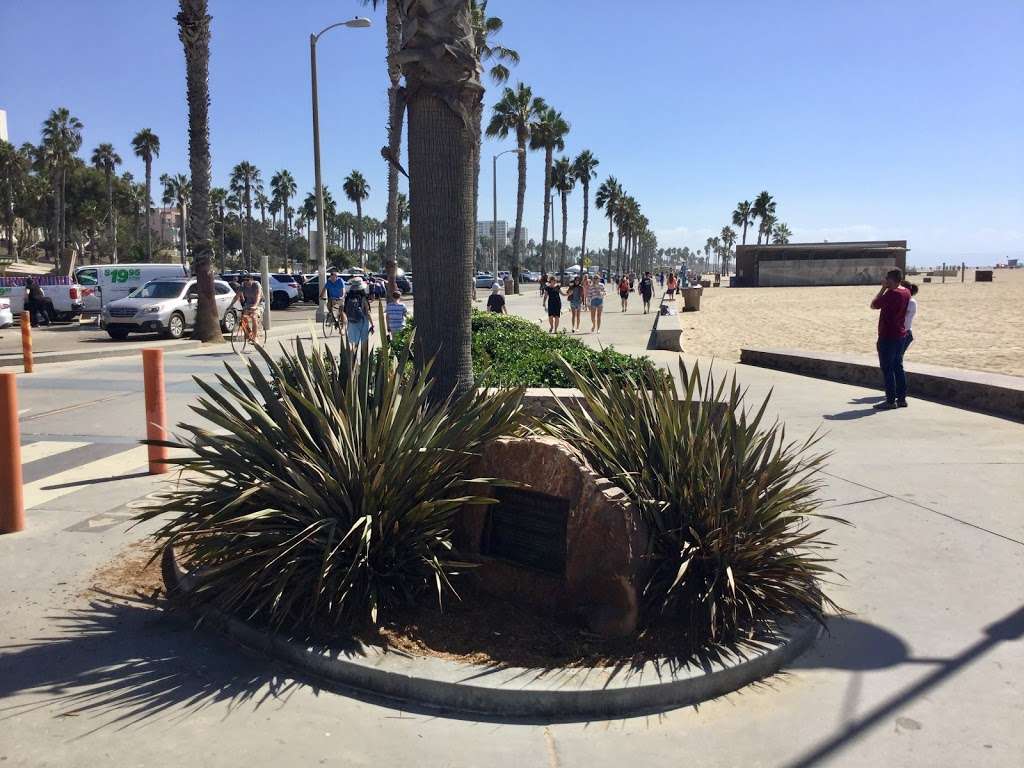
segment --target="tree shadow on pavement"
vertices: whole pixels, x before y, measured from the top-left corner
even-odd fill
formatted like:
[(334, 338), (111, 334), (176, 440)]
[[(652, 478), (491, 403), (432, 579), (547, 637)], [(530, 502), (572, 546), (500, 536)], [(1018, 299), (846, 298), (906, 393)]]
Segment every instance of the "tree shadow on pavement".
[(299, 684), (270, 660), (257, 664), (244, 654), (226, 652), (216, 636), (194, 631), (187, 619), (155, 608), (153, 601), (110, 594), (110, 599), (91, 600), (89, 606), (56, 618), (60, 634), (21, 645), (0, 647), (0, 700), (19, 695), (32, 697), (27, 703), (0, 706), (0, 721), (16, 718), (32, 710), (58, 706), (57, 716), (80, 716), (86, 713), (102, 720), (90, 733), (112, 725), (123, 729), (164, 715), (184, 717), (207, 706), (226, 702), (230, 711), (249, 701), (256, 709), (269, 700), (285, 699)]

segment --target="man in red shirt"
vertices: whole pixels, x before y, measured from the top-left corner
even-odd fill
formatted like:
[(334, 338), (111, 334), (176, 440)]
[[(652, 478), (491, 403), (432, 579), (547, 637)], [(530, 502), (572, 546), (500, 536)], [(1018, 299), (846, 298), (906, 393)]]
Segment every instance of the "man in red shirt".
[(911, 296), (909, 291), (901, 285), (903, 275), (900, 269), (893, 269), (887, 273), (880, 290), (871, 303), (871, 309), (880, 310), (878, 330), (877, 348), (886, 396), (885, 402), (875, 405), (876, 409), (890, 409), (898, 407), (907, 407), (906, 394), (906, 380), (903, 364), (904, 338), (906, 334), (904, 324), (907, 307)]

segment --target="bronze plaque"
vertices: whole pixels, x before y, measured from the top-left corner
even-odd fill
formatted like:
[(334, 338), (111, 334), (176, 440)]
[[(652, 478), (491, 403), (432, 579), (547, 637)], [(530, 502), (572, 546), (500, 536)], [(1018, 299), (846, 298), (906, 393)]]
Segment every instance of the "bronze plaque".
[(488, 506), (488, 515), (481, 546), (481, 554), (502, 559), (527, 567), (562, 576), (565, 572), (566, 558), (566, 535), (570, 501), (566, 499), (524, 489), (499, 487), (494, 490), (499, 503)]

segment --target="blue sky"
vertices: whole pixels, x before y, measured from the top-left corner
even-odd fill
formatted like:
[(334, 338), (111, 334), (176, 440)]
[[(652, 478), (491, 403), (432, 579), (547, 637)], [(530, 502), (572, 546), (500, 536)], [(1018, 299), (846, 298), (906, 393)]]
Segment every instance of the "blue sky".
[[(637, 198), (664, 246), (698, 246), (726, 225), (735, 203), (768, 189), (797, 240), (907, 238), (915, 264), (965, 260), (981, 264), (1024, 254), (1024, 4), (1021, 0), (844, 2), (833, 0), (762, 2), (559, 0), (490, 0), (490, 12), (506, 20), (501, 41), (523, 55), (512, 76), (529, 84), (570, 120), (567, 154), (588, 148), (598, 156), (600, 179), (611, 172)], [(345, 173), (358, 167), (372, 184), (367, 213), (384, 218), (386, 168), (380, 158), (386, 107), (382, 13), (365, 10), (357, 0), (210, 0), (213, 25), (211, 79), (214, 182), (223, 185), (231, 166), (245, 158), (261, 167), (265, 179), (282, 167), (293, 171), (303, 195), (312, 185), (308, 34), (334, 21), (364, 13), (376, 22), (372, 30), (332, 30), (319, 45), (325, 183), (338, 193)], [(11, 141), (38, 140), (39, 126), (51, 108), (65, 105), (85, 123), (83, 154), (101, 141), (112, 141), (137, 177), (142, 165), (130, 154), (130, 138), (142, 126), (156, 130), (164, 146), (154, 172), (187, 172), (183, 59), (171, 0), (0, 0), (0, 109), (7, 109)], [(525, 223), (539, 240), (542, 206), (542, 155), (530, 153)], [(515, 163), (512, 155), (499, 159), (499, 218), (514, 219)], [(570, 197), (569, 240), (578, 245), (583, 197), (578, 191)], [(490, 190), (490, 156), (512, 144), (485, 142), (480, 189)], [(607, 223), (592, 209), (589, 243), (604, 242)], [(490, 216), (490, 194), (481, 201), (481, 217)], [(487, 104), (500, 93), (488, 82)]]

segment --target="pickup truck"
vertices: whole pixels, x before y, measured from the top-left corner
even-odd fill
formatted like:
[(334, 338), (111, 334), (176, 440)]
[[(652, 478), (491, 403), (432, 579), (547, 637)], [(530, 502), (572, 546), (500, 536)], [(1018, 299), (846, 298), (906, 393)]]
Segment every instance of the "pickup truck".
[[(83, 310), (83, 292), (81, 287), (67, 276), (42, 275), (34, 278), (42, 290), (47, 301), (46, 311), (49, 320), (70, 322), (81, 315)], [(16, 315), (22, 313), (25, 291), (25, 284), (29, 278), (25, 276), (7, 277), (0, 277), (0, 298), (9, 299), (11, 312)]]

